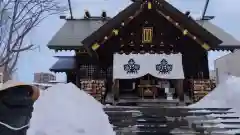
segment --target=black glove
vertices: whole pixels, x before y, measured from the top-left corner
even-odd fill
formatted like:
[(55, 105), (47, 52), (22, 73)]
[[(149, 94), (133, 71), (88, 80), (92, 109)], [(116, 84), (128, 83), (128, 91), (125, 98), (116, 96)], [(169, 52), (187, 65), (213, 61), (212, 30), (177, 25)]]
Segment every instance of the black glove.
[(34, 102), (32, 96), (34, 92), (34, 88), (32, 86), (28, 85), (20, 85), (12, 87), (6, 89), (2, 91), (0, 91), (0, 135), (26, 135), (26, 132), (28, 128), (29, 122), (31, 118), (31, 114), (33, 110), (33, 106)]

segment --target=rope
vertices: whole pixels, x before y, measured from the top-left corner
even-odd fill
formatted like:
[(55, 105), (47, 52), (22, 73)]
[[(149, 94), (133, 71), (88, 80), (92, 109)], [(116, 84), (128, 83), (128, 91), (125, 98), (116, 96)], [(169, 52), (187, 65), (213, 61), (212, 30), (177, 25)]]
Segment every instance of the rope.
[(5, 123), (0, 121), (0, 125), (2, 125), (11, 130), (18, 131), (23, 129), (29, 126), (31, 124), (28, 124), (18, 128), (11, 126)]

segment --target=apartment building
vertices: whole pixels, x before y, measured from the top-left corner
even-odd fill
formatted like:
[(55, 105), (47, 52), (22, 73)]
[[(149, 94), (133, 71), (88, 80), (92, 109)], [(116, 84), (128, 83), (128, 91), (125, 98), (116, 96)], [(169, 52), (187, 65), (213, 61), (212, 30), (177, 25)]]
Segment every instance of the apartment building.
[(50, 73), (47, 73), (41, 72), (39, 73), (34, 73), (34, 82), (37, 83), (49, 83), (51, 81), (56, 81), (56, 76), (54, 74)]

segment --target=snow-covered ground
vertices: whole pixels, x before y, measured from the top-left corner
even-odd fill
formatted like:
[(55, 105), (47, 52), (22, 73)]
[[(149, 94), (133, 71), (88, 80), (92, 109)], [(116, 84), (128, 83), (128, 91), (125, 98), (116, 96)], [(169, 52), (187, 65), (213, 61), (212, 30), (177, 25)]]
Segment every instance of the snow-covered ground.
[[(77, 135), (81, 134), (86, 135), (95, 135), (99, 134), (106, 135), (115, 135), (111, 124), (109, 124), (108, 116), (104, 113), (103, 109), (103, 105), (97, 101), (91, 96), (80, 90), (73, 84), (69, 83), (70, 84), (58, 84), (51, 87), (46, 90), (41, 92), (41, 96), (36, 102), (34, 106), (34, 110), (30, 125), (30, 128), (27, 135)], [(210, 93), (201, 100), (195, 104), (187, 106), (193, 108), (233, 108), (229, 111), (237, 113), (224, 115), (224, 117), (231, 116), (240, 116), (240, 106), (238, 105), (240, 101), (240, 78), (231, 76), (226, 81), (226, 82), (219, 85)], [(220, 119), (209, 120), (212, 122), (220, 123), (215, 126), (220, 127), (226, 127), (239, 126), (237, 125), (225, 125), (221, 123), (228, 120)], [(232, 130), (225, 133), (233, 133), (240, 132), (237, 130)], [(233, 122), (240, 122), (240, 120), (229, 120)], [(217, 117), (217, 114), (211, 114), (212, 117)]]
[[(219, 117), (217, 116), (232, 117), (240, 117), (240, 104), (239, 106), (240, 100), (240, 77), (229, 76), (225, 83), (220, 84), (211, 92), (198, 102), (187, 107), (194, 108), (231, 108), (230, 112), (236, 112), (234, 113), (222, 115), (218, 115), (214, 114), (208, 116)], [(240, 122), (240, 119), (234, 119), (236, 120), (228, 119), (223, 119), (219, 118), (214, 120), (209, 120), (209, 122), (215, 122), (220, 124), (216, 125), (218, 127), (236, 127), (240, 128), (240, 125), (229, 125), (221, 124), (221, 122)], [(239, 133), (240, 131), (240, 130), (231, 130), (227, 132), (225, 133)]]
[(41, 92), (41, 95), (34, 105), (34, 110), (27, 135), (80, 135), (78, 134), (85, 135), (116, 135), (112, 128), (112, 124), (109, 124), (108, 116), (104, 113), (102, 104), (97, 101), (91, 96), (80, 90), (74, 85), (70, 83), (66, 84), (58, 84), (51, 87), (46, 90)]
[(232, 112), (233, 111), (236, 111), (239, 115), (240, 117), (240, 104), (239, 106), (240, 100), (240, 79), (239, 77), (229, 76), (225, 83), (220, 84), (211, 92), (198, 102), (194, 104), (189, 106), (189, 107), (200, 108), (233, 108)]

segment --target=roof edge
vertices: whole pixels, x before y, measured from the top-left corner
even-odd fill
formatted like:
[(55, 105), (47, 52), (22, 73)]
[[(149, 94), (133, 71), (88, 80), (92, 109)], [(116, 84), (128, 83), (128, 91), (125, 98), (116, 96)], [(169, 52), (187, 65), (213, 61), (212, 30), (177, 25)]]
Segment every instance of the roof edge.
[(76, 50), (85, 49), (85, 47), (81, 46), (74, 46), (64, 45), (58, 46), (60, 45), (55, 46), (51, 45), (47, 45), (48, 48), (54, 50)]

